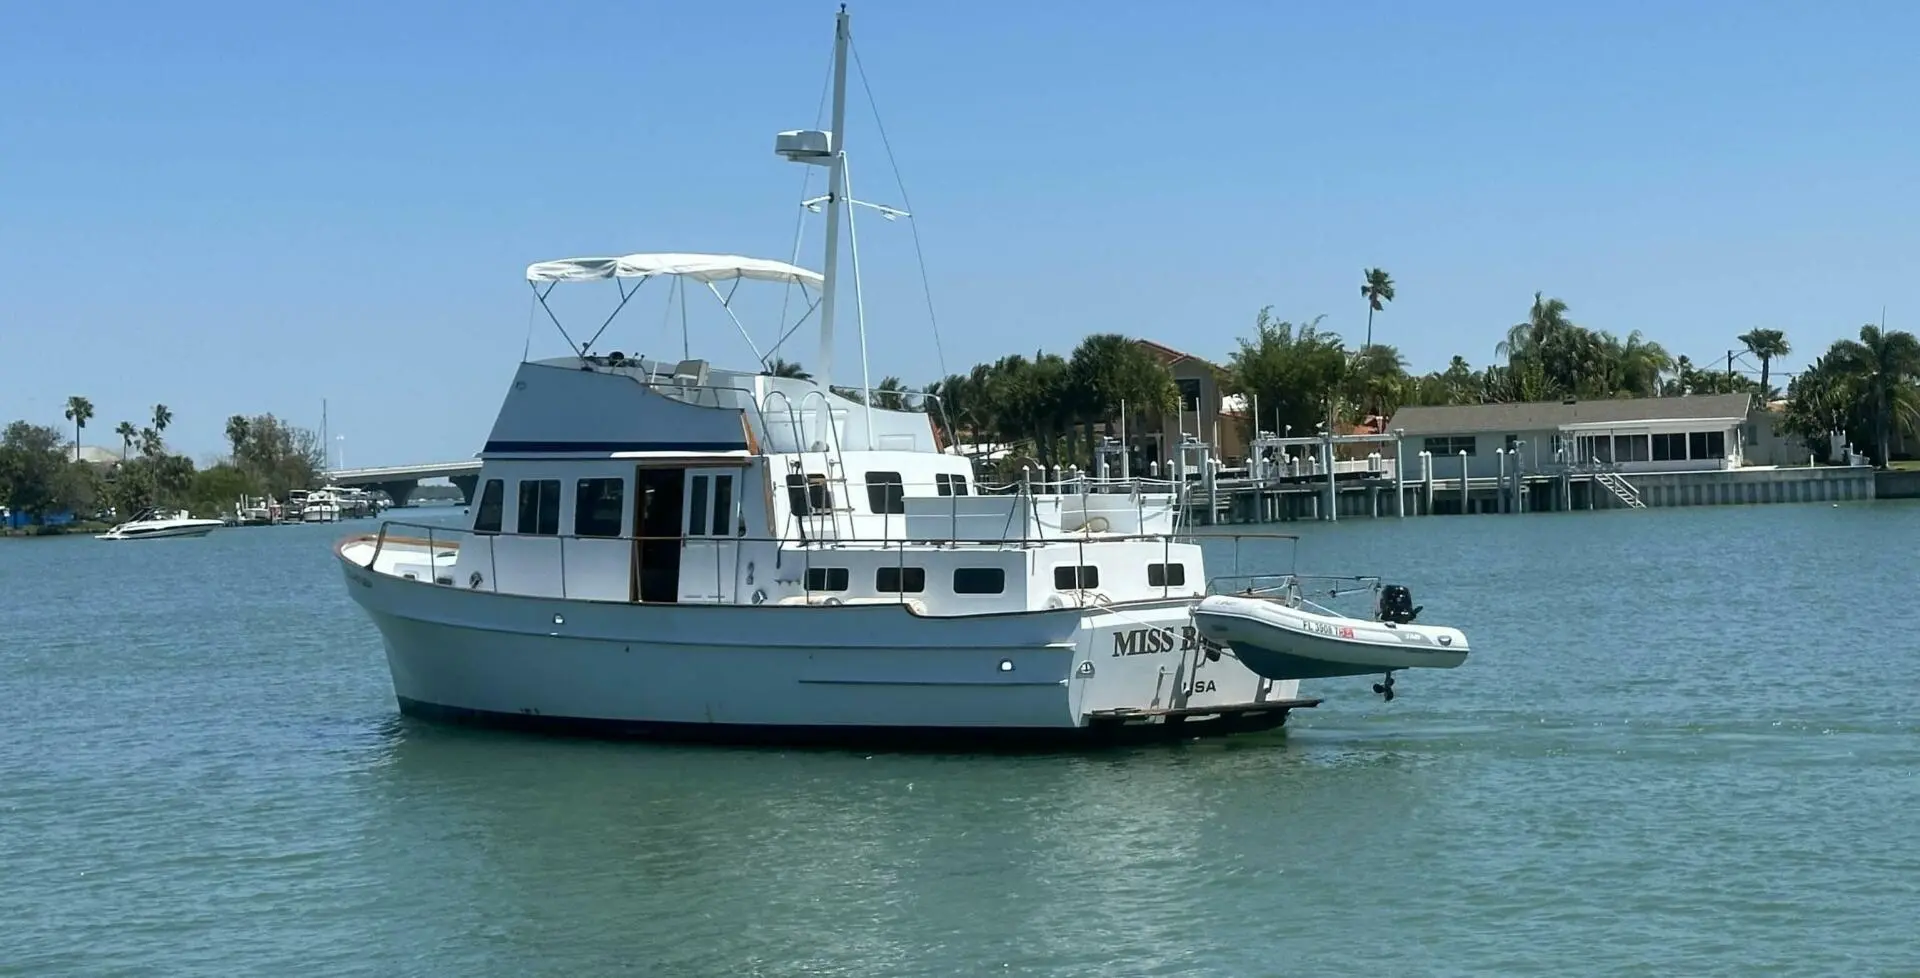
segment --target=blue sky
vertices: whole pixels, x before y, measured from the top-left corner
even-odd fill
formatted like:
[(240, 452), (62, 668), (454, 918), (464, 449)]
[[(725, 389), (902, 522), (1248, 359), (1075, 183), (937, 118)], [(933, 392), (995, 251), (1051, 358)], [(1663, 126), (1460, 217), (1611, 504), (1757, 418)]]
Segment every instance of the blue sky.
[[(925, 3), (873, 0), (853, 6), (855, 43), (917, 215), (948, 372), (1011, 352), (1067, 351), (1086, 332), (1113, 329), (1224, 360), (1261, 306), (1360, 338), (1360, 270), (1387, 267), (1400, 292), (1375, 329), (1425, 371), (1458, 352), (1479, 366), (1539, 289), (1569, 301), (1576, 322), (1625, 334), (1635, 328), (1700, 362), (1715, 361), (1751, 326), (1785, 328), (1799, 364), (1886, 309), (1890, 328), (1917, 328), (1911, 284), (1920, 274), (1920, 128), (1914, 125), (1920, 7), (1890, 3), (1335, 4)], [(802, 171), (770, 153), (775, 131), (813, 125), (831, 47), (832, 3), (702, 4), (20, 4), (7, 8), (0, 57), (0, 415), (57, 423), (67, 394), (87, 394), (99, 409), (90, 444), (163, 401), (174, 410), (173, 446), (200, 459), (220, 450), (225, 416), (268, 411), (317, 428), (323, 399), (349, 466), (461, 458), (477, 450), (530, 333), (526, 264), (570, 255), (680, 250), (790, 256)], [(859, 226), (872, 370), (921, 384), (940, 375), (908, 227), (863, 217)], [(857, 197), (902, 203), (856, 76), (847, 129)], [(598, 348), (678, 355), (678, 317), (644, 293)], [(751, 362), (731, 326), (694, 302), (694, 352), (731, 365)], [(840, 322), (836, 381), (858, 368), (849, 288)], [(778, 295), (750, 311), (757, 341), (777, 333)], [(781, 352), (812, 366), (818, 345), (809, 326)], [(534, 356), (565, 351), (551, 327), (532, 322)], [(820, 222), (813, 220), (801, 261), (819, 266)]]

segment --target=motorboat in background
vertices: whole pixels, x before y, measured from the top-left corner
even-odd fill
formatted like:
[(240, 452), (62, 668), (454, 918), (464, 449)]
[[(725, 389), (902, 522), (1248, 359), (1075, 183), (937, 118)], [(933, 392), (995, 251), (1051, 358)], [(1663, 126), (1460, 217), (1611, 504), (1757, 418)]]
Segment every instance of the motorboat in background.
[(205, 536), (225, 524), (221, 520), (194, 518), (185, 511), (166, 512), (149, 509), (139, 512), (133, 519), (116, 525), (106, 532), (96, 535), (96, 539), (114, 540), (152, 539)]

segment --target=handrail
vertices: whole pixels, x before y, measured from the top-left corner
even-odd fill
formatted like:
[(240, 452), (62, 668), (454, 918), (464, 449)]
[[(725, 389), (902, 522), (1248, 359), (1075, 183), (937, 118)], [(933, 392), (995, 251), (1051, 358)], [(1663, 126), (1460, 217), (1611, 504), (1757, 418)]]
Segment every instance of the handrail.
[[(1238, 543), (1248, 540), (1299, 541), (1297, 534), (1257, 531), (1224, 531), (1203, 533), (1110, 533), (1025, 541), (1015, 539), (954, 536), (930, 540), (883, 537), (850, 536), (831, 540), (823, 540), (761, 535), (706, 536), (681, 534), (641, 535), (628, 534), (599, 536), (570, 533), (538, 534), (495, 533), (463, 527), (384, 519), (374, 535), (375, 547), (365, 566), (371, 567), (391, 541), (397, 547), (401, 542), (388, 540), (392, 529), (426, 531), (429, 551), (459, 545), (458, 541), (436, 542), (434, 535), (495, 539), (581, 541), (593, 543), (718, 542), (770, 544), (805, 552), (847, 549), (903, 550), (936, 547), (976, 546), (1005, 550), (1035, 549), (1055, 544), (1142, 542), (1198, 544), (1205, 540)], [(1227, 580), (1239, 575), (1226, 575)]]

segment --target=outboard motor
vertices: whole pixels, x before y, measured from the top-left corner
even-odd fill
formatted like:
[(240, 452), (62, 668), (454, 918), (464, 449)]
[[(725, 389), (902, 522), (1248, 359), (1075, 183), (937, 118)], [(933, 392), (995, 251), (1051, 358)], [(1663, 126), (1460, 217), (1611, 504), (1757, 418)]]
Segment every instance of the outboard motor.
[(1401, 624), (1411, 624), (1424, 606), (1414, 606), (1410, 590), (1405, 586), (1394, 584), (1383, 585), (1379, 598), (1378, 615), (1380, 621)]

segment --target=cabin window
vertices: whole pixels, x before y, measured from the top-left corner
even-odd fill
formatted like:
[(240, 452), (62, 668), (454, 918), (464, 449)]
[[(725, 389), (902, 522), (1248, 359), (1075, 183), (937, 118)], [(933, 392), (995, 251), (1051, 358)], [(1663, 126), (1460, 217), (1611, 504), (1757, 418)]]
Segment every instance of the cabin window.
[(868, 472), (865, 477), (870, 509), (874, 514), (901, 514), (905, 513), (903, 482), (900, 472)]
[(1689, 435), (1689, 457), (1695, 459), (1717, 459), (1725, 457), (1725, 433), (1717, 430), (1707, 432), (1694, 432)]
[(957, 568), (953, 573), (953, 593), (958, 594), (999, 594), (1005, 591), (1005, 573), (1003, 568)]
[(1090, 565), (1064, 565), (1054, 567), (1054, 586), (1056, 590), (1080, 590), (1097, 588), (1099, 584), (1098, 566)]
[(894, 567), (879, 567), (876, 572), (875, 591), (883, 593), (919, 593), (925, 591), (925, 569), (921, 567)]
[(1652, 448), (1652, 457), (1654, 461), (1686, 460), (1686, 435), (1682, 433), (1659, 433), (1651, 436)]
[(691, 476), (688, 494), (688, 513), (686, 525), (690, 535), (705, 535), (707, 525), (709, 476), (704, 475)]
[(968, 495), (968, 482), (966, 476), (956, 474), (940, 473), (935, 476), (938, 496), (963, 496)]
[(580, 537), (620, 537), (624, 507), (624, 481), (619, 478), (579, 479), (576, 484), (576, 494), (574, 534)]
[(787, 475), (786, 480), (790, 510), (798, 517), (829, 512), (832, 507), (831, 494), (824, 475), (808, 475), (796, 473)]
[(526, 480), (518, 482), (518, 533), (529, 535), (555, 535), (559, 534), (560, 480)]
[(474, 531), (484, 533), (500, 533), (503, 518), (504, 496), (504, 481), (499, 479), (490, 479), (485, 483), (475, 518)]
[(849, 587), (850, 576), (847, 567), (813, 567), (806, 570), (806, 589), (812, 591), (846, 591)]
[(1477, 440), (1473, 435), (1463, 436), (1429, 437), (1423, 440), (1423, 450), (1437, 456), (1445, 455), (1454, 456), (1463, 452), (1470, 456), (1477, 455)]
[(1184, 563), (1155, 563), (1148, 565), (1148, 582), (1150, 587), (1179, 587), (1185, 584)]
[(712, 523), (712, 536), (728, 536), (734, 533), (733, 496), (733, 487), (734, 477), (730, 474), (714, 475)]

